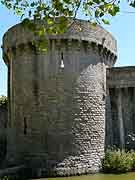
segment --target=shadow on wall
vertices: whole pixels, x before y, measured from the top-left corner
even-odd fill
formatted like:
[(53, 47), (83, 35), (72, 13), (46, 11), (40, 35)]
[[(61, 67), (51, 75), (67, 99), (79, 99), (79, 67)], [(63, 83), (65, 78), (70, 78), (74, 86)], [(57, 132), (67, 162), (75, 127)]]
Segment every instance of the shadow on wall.
[(7, 101), (7, 97), (4, 96), (0, 96), (0, 166), (1, 164), (5, 158), (6, 154), (6, 145), (7, 147), (6, 132), (7, 125), (8, 115)]
[(106, 110), (106, 145), (113, 146), (111, 145), (121, 148), (131, 149), (135, 149), (135, 105), (134, 107), (135, 101), (135, 66), (130, 66), (128, 67), (114, 67), (107, 70), (108, 71), (107, 80), (107, 89)]

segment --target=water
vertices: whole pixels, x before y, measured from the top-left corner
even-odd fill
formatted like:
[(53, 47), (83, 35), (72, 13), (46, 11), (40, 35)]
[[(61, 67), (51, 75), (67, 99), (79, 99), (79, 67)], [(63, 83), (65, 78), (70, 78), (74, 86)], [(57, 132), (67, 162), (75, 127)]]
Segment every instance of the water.
[(135, 180), (135, 173), (128, 173), (126, 174), (117, 175), (107, 174), (102, 174), (92, 175), (82, 176), (68, 177), (60, 178), (62, 177), (55, 178), (51, 178), (39, 179), (42, 180)]

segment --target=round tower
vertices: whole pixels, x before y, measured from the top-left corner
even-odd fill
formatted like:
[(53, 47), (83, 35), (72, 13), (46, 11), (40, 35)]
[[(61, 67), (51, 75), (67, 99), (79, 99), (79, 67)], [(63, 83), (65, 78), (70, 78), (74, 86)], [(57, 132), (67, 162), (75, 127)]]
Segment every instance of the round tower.
[[(3, 55), (5, 63), (8, 65), (8, 79), (9, 109), (8, 134), (7, 158), (8, 162), (16, 165), (25, 163), (34, 169), (38, 176), (64, 176), (89, 173), (99, 171), (101, 167), (101, 160), (104, 154), (105, 126), (105, 108), (106, 86), (106, 66), (111, 66), (115, 63), (116, 57), (116, 42), (112, 35), (99, 26), (93, 27), (88, 22), (80, 20), (76, 20), (65, 34), (47, 37), (48, 44), (46, 53), (40, 52), (33, 46), (33, 41), (39, 40), (34, 34), (20, 24), (13, 27), (6, 32), (3, 39)], [(78, 25), (81, 26), (82, 32), (78, 31)]]

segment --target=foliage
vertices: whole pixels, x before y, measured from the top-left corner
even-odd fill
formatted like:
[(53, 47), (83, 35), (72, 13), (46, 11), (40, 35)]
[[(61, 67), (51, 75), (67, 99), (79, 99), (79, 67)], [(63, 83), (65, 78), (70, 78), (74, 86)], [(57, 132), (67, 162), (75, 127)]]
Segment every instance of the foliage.
[[(28, 18), (39, 19), (45, 20), (49, 26), (53, 25), (54, 23), (55, 18), (59, 17), (70, 18), (68, 17), (76, 18), (80, 13), (90, 21), (98, 22), (98, 23), (102, 22), (109, 25), (109, 21), (105, 18), (106, 15), (115, 16), (120, 10), (120, 4), (123, 0), (33, 0), (4, 0), (0, 0), (1, 3), (9, 9), (13, 10), (17, 15), (21, 16), (22, 19)], [(127, 2), (130, 6), (135, 7), (135, 0), (127, 0)], [(64, 28), (64, 25), (61, 26)]]
[[(1, 4), (2, 4), (9, 9), (13, 11), (13, 12), (21, 17), (22, 23), (25, 26), (29, 28), (33, 31), (39, 36), (44, 36), (44, 37), (49, 34), (54, 34), (52, 35), (64, 33), (72, 24), (75, 18), (77, 18), (79, 14), (82, 14), (84, 19), (86, 19), (94, 25), (98, 23), (100, 23), (109, 24), (108, 15), (111, 16), (115, 16), (120, 10), (120, 4), (123, 0), (0, 0)], [(47, 50), (46, 45), (47, 47), (46, 42), (43, 41), (39, 42), (37, 46), (38, 46), (39, 50), (45, 51)], [(135, 0), (126, 0), (129, 5), (133, 7), (135, 7)], [(37, 26), (36, 25), (35, 20), (37, 23), (37, 19), (39, 23), (44, 21), (45, 22)], [(69, 21), (66, 19), (72, 19), (73, 21)], [(56, 23), (57, 19), (59, 21)], [(78, 27), (78, 29), (80, 29), (81, 30), (82, 29)], [(30, 20), (33, 19), (33, 21)], [(42, 39), (44, 38), (39, 38)]]
[(130, 171), (135, 169), (135, 151), (131, 150), (132, 151), (127, 151), (127, 152), (124, 150), (112, 150), (108, 149), (105, 154), (105, 156), (102, 162), (103, 171), (107, 173), (121, 173)]
[(0, 107), (5, 108), (7, 108), (7, 105), (8, 101), (6, 96), (0, 96)]
[(8, 176), (3, 176), (5, 177), (0, 178), (0, 180), (8, 180), (12, 179)]

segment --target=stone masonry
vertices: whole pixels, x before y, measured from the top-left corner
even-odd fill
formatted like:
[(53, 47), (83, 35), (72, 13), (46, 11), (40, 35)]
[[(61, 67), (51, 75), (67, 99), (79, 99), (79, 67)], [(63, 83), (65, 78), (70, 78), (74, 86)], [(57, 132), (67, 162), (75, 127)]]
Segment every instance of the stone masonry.
[[(64, 35), (48, 36), (48, 49), (47, 53), (40, 53), (33, 44), (33, 40), (37, 40), (33, 33), (19, 24), (9, 29), (3, 38), (3, 54), (4, 60), (8, 67), (8, 84), (9, 106), (9, 118), (7, 132), (7, 161), (8, 165), (16, 165), (25, 164), (29, 167), (32, 167), (34, 172), (38, 176), (65, 176), (98, 172), (101, 168), (101, 160), (104, 156), (105, 130), (105, 114), (106, 92), (106, 68), (113, 66), (116, 60), (116, 42), (112, 35), (99, 26), (93, 28), (88, 22), (80, 20), (76, 20)], [(82, 29), (81, 33), (78, 30), (78, 24)]]
[[(135, 110), (134, 106), (135, 98), (135, 67), (112, 67), (116, 60), (116, 42), (112, 36), (100, 26), (93, 28), (87, 21), (76, 20), (64, 35), (48, 36), (48, 50), (46, 54), (39, 52), (33, 44), (33, 40), (39, 41), (29, 29), (24, 29), (21, 24), (16, 25), (5, 34), (3, 40), (3, 54), (4, 60), (8, 67), (8, 102), (9, 100), (8, 114), (6, 108), (0, 107), (0, 162), (7, 166), (11, 166), (15, 167), (22, 164), (33, 170), (34, 176), (66, 176), (83, 174), (97, 172), (101, 169), (101, 160), (104, 155), (104, 148), (115, 146), (120, 148), (135, 149)], [(78, 32), (78, 24), (82, 28), (82, 32)]]
[(8, 116), (7, 107), (3, 106), (0, 106), (0, 162), (3, 162), (5, 160), (6, 152), (7, 143), (6, 140), (6, 134), (7, 124)]
[(107, 108), (106, 115), (106, 145), (109, 146), (114, 146), (114, 145), (120, 148), (133, 149), (135, 149), (135, 97), (135, 67), (131, 66), (131, 67), (114, 67), (107, 70), (107, 92), (108, 90), (107, 99), (106, 98), (107, 102), (106, 110)]

